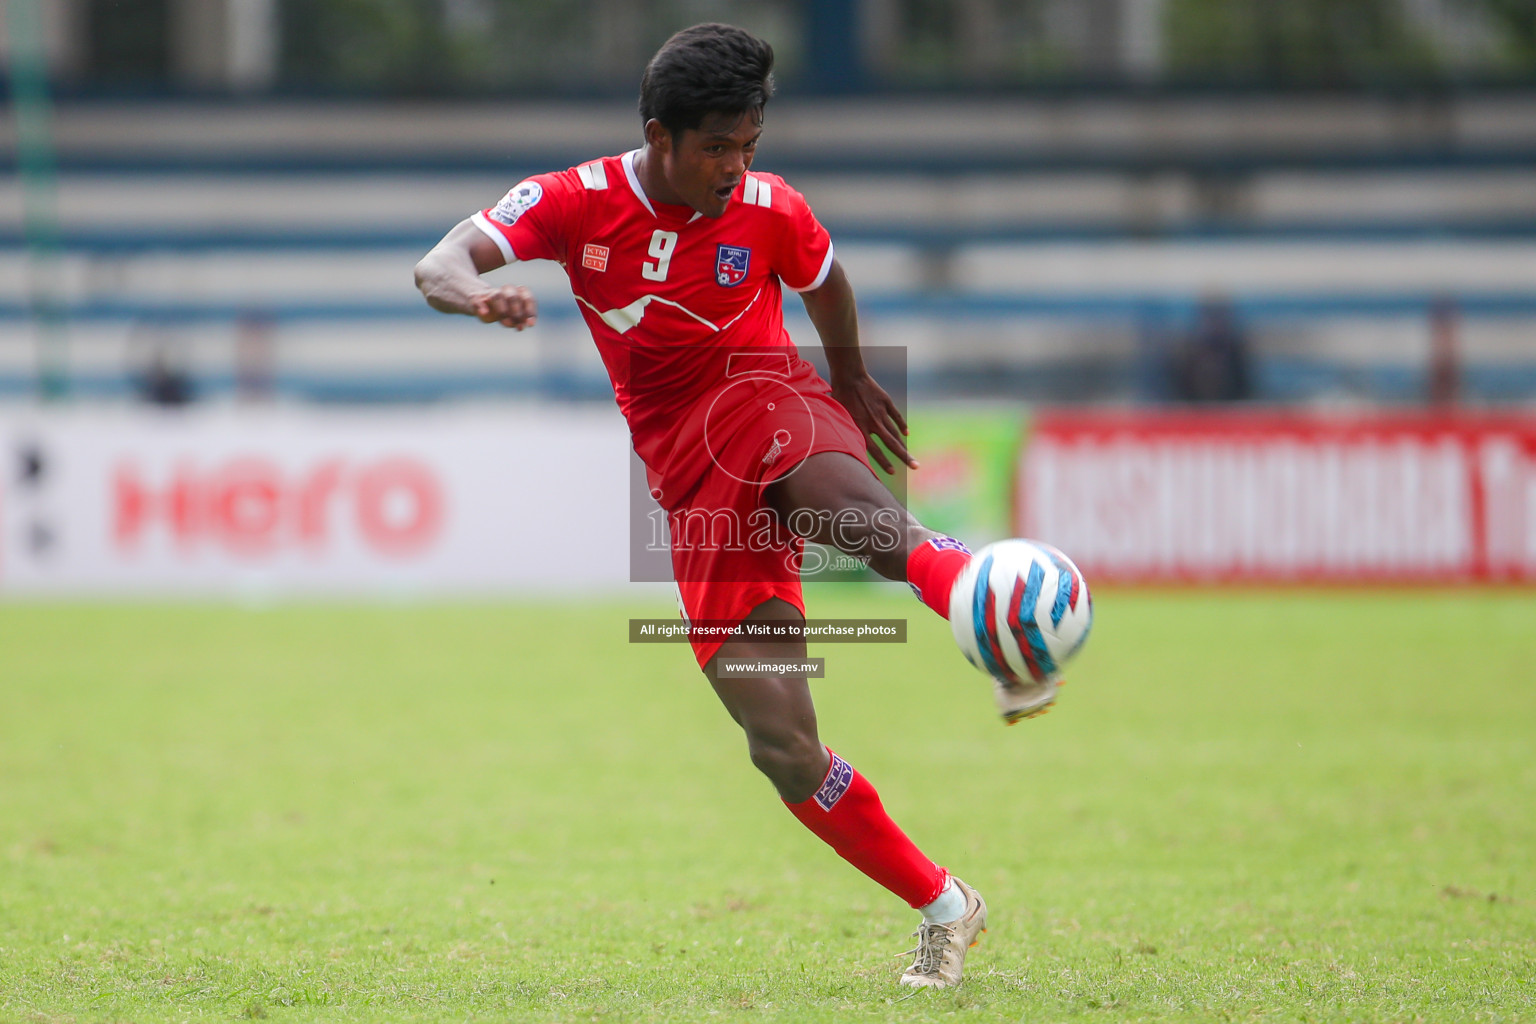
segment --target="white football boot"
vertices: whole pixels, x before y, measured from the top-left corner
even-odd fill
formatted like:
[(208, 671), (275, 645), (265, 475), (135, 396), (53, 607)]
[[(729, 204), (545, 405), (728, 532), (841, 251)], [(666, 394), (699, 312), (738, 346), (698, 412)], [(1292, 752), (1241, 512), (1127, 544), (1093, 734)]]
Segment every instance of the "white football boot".
[(922, 923), (916, 934), (918, 941), (916, 948), (900, 955), (915, 955), (914, 963), (901, 975), (900, 984), (916, 988), (946, 988), (958, 985), (961, 981), (966, 953), (979, 942), (979, 935), (986, 930), (987, 907), (984, 901), (976, 891), (957, 878), (950, 876), (965, 897), (965, 910), (957, 920), (946, 923)]
[[(1007, 725), (1014, 725), (1023, 720), (1038, 717), (1047, 713), (1055, 702), (1060, 679), (1051, 679), (1044, 682), (1020, 682), (994, 675), (994, 696), (1001, 716)], [(968, 614), (963, 607), (957, 609), (961, 578), (957, 577), (950, 596), (950, 611), (949, 620), (953, 623), (957, 614), (962, 615)]]
[(1052, 680), (1041, 683), (1019, 684), (993, 677), (995, 698), (1002, 718), (1008, 726), (1023, 720), (1038, 717), (1047, 713), (1055, 703), (1059, 681)]

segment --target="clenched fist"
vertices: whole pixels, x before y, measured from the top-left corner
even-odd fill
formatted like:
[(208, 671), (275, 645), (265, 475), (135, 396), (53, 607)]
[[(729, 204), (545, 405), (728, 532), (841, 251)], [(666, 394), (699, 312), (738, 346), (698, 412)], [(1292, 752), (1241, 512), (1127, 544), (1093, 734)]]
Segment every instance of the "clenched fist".
[(537, 302), (526, 287), (507, 285), (469, 297), (471, 308), (478, 319), (486, 323), (499, 323), (504, 326), (518, 330), (533, 326), (537, 321)]

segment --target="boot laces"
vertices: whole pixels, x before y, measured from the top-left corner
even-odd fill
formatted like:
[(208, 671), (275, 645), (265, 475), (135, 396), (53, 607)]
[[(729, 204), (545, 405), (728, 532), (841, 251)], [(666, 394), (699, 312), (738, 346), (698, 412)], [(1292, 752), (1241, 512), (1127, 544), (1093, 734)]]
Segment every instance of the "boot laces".
[(937, 975), (944, 961), (944, 956), (954, 936), (953, 929), (946, 925), (924, 922), (914, 934), (918, 940), (916, 948), (897, 955), (901, 956), (916, 955), (910, 972), (919, 975), (928, 976)]

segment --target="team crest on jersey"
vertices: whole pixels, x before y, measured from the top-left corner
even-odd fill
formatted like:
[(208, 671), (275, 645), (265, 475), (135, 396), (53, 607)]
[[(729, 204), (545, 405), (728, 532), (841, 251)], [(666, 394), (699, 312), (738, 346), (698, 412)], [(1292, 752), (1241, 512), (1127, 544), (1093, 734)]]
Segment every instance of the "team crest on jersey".
[(723, 244), (718, 244), (717, 252), (716, 278), (719, 285), (726, 287), (738, 285), (747, 278), (751, 252), (750, 248)]
[(491, 219), (508, 226), (515, 224), (519, 218), (542, 199), (542, 185), (531, 180), (522, 182), (507, 193), (489, 214)]

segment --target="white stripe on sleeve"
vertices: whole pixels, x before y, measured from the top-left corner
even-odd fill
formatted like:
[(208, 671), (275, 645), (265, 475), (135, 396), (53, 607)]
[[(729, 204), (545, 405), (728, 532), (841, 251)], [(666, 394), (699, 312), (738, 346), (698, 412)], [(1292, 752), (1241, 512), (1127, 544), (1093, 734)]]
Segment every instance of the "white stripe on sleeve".
[(820, 269), (813, 281), (802, 287), (796, 287), (785, 282), (786, 286), (792, 291), (799, 293), (817, 289), (825, 282), (834, 259), (834, 248), (829, 239), (828, 250)]
[(518, 261), (509, 241), (505, 237), (485, 216), (483, 212), (477, 212), (472, 215), (471, 220), (479, 229), (496, 243), (508, 263), (512, 263)]

